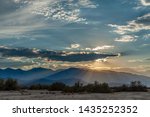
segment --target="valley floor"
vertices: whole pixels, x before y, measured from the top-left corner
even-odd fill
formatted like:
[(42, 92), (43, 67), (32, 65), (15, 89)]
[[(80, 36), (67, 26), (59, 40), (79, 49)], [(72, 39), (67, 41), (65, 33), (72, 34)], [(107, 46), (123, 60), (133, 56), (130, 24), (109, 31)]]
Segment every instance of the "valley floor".
[(55, 92), (51, 92), (44, 90), (27, 90), (23, 91), (0, 91), (0, 100), (150, 100), (150, 90), (147, 92), (125, 92), (107, 93), (98, 93), (86, 94), (88, 93), (83, 94), (73, 93), (74, 94), (68, 93)]

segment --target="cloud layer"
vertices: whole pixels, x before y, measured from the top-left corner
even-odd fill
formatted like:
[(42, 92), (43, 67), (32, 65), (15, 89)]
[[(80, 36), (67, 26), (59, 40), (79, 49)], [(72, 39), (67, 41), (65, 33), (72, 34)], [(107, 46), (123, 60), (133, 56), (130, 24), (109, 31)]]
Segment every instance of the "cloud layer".
[(120, 42), (132, 42), (136, 41), (137, 36), (125, 35), (124, 35), (120, 38), (116, 38), (115, 41)]
[(88, 0), (62, 0), (64, 1), (56, 0), (38, 0), (17, 0), (16, 3), (19, 4), (23, 3), (27, 5), (26, 9), (27, 9), (32, 13), (38, 15), (44, 16), (47, 19), (59, 20), (63, 21), (72, 22), (83, 22), (87, 19), (80, 17), (80, 8), (96, 8), (96, 6), (92, 1)]
[(20, 35), (28, 33), (32, 31), (34, 31), (46, 29), (56, 29), (56, 27), (60, 27), (66, 24), (71, 23), (84, 23), (84, 24), (88, 23), (88, 19), (85, 18), (81, 16), (81, 12), (80, 9), (83, 8), (87, 8), (91, 9), (97, 7), (95, 3), (94, 3), (90, 0), (42, 0), (2, 0), (0, 6), (0, 18), (1, 20), (0, 25), (1, 29), (0, 30), (0, 34), (4, 37), (12, 37), (12, 35)]
[(146, 33), (150, 31), (150, 13), (148, 13), (144, 15), (136, 18), (135, 20), (129, 21), (126, 23), (126, 25), (109, 24), (107, 25), (113, 28), (114, 30), (112, 31), (120, 36), (121, 37), (116, 38), (115, 41), (118, 42), (125, 42), (125, 43), (129, 42), (133, 42), (138, 41), (136, 40), (140, 37), (139, 36), (145, 39), (149, 38), (149, 34), (145, 34), (144, 32), (146, 32)]
[(114, 32), (121, 35), (126, 34), (137, 32), (144, 30), (150, 30), (150, 13), (147, 14), (137, 18), (138, 19), (127, 22), (127, 25), (123, 25), (109, 24), (109, 26), (114, 28), (115, 29)]
[(115, 57), (119, 55), (117, 54), (103, 54), (91, 52), (59, 52), (44, 50), (35, 49), (19, 48), (12, 48), (2, 47), (0, 48), (0, 52), (3, 58), (4, 57), (20, 57), (35, 58), (39, 58), (37, 57), (43, 58), (47, 58), (48, 60), (59, 61), (76, 62), (89, 61), (93, 61), (93, 60), (105, 58), (110, 57)]

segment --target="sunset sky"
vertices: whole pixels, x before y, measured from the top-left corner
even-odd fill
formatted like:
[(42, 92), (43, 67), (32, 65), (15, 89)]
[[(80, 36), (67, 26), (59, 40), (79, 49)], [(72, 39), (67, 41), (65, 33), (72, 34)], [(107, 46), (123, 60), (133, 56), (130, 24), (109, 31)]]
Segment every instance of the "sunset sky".
[[(62, 69), (72, 67), (88, 68), (95, 70), (109, 70), (129, 72), (150, 76), (150, 0), (0, 0), (0, 68), (15, 68), (30, 69), (36, 67), (42, 67), (52, 69)], [(34, 55), (30, 57), (27, 53), (23, 56), (19, 54), (9, 54), (7, 53), (15, 50), (24, 52), (21, 48), (28, 48)], [(57, 57), (52, 54), (51, 57), (41, 54), (40, 51), (48, 52), (52, 51), (57, 53)], [(38, 57), (34, 56), (38, 53)]]

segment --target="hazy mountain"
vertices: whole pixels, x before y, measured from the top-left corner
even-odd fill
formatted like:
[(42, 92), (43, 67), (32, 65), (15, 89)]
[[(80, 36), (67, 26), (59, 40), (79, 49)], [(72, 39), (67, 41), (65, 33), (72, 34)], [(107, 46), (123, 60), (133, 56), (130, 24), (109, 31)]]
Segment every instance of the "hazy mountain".
[(86, 84), (88, 83), (92, 83), (96, 81), (103, 83), (104, 82), (108, 83), (113, 86), (116, 85), (127, 84), (131, 82), (132, 81), (140, 81), (144, 84), (148, 86), (150, 86), (150, 77), (128, 73), (123, 72), (107, 71), (109, 70), (101, 71), (97, 71), (84, 69), (74, 68), (70, 68), (68, 69), (55, 71), (47, 69), (41, 68), (36, 68), (26, 71), (19, 69), (12, 69), (9, 68), (5, 69), (0, 69), (0, 78), (12, 78), (16, 79), (22, 84), (28, 85), (35, 84), (50, 84), (56, 82), (62, 82), (69, 85), (73, 85), (74, 83), (78, 81), (82, 82)]
[(5, 69), (0, 69), (0, 78), (5, 78), (3, 79), (8, 78), (13, 78), (18, 80), (21, 84), (23, 83), (27, 83), (32, 81), (35, 80), (43, 78), (53, 74), (54, 72), (55, 74), (55, 71), (48, 69), (40, 68), (36, 68), (26, 71), (19, 69), (14, 69), (9, 68)]
[(150, 86), (150, 77), (128, 73), (121, 72), (109, 71), (96, 71), (84, 69), (73, 68), (69, 68), (69, 69), (64, 70), (56, 73), (45, 78), (34, 81), (34, 83), (42, 83), (44, 84), (56, 82), (62, 82), (71, 85), (78, 81), (85, 83), (91, 83), (97, 81), (103, 83), (101, 82), (106, 82), (113, 86), (116, 85), (127, 84), (131, 82), (132, 81), (140, 81), (144, 84), (148, 86)]

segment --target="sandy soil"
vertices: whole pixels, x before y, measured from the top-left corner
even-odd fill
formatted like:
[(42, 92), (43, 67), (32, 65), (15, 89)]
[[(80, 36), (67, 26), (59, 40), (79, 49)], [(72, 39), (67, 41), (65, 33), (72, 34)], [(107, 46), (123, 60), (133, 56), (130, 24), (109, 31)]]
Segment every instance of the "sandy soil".
[(109, 93), (97, 93), (99, 94), (94, 93), (90, 94), (80, 94), (76, 93), (72, 94), (66, 94), (59, 92), (51, 92), (44, 90), (27, 90), (25, 91), (0, 91), (0, 100), (150, 100), (150, 90), (147, 92), (125, 92)]

